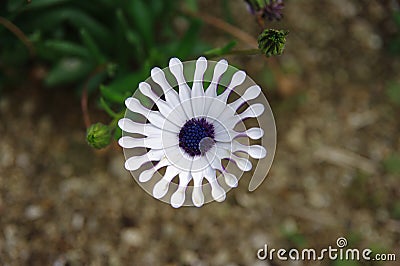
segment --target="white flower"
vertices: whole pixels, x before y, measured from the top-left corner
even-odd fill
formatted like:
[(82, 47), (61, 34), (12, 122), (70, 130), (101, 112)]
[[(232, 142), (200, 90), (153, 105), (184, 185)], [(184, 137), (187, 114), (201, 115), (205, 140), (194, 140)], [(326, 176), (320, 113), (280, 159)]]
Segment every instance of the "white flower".
[[(247, 77), (245, 71), (236, 71), (228, 82), (225, 90), (218, 95), (218, 85), (222, 84), (221, 79), (227, 71), (228, 67), (226, 60), (222, 60), (216, 63), (208, 87), (204, 87), (206, 81), (204, 77), (209, 62), (202, 56), (195, 63), (192, 88), (190, 88), (186, 79), (186, 67), (176, 58), (172, 58), (169, 63), (169, 70), (172, 75), (158, 68), (153, 68), (151, 72), (151, 80), (139, 84), (139, 91), (142, 95), (136, 93), (125, 101), (128, 110), (126, 116), (118, 123), (124, 134), (119, 143), (124, 149), (126, 157), (125, 168), (133, 172), (147, 165), (149, 169), (141, 171), (137, 179), (154, 197), (170, 203), (175, 208), (185, 205), (203, 206), (205, 199), (205, 188), (210, 186), (212, 199), (223, 202), (229, 189), (237, 186), (239, 177), (229, 172), (224, 159), (234, 162), (241, 171), (248, 171), (252, 169), (252, 164), (248, 157), (259, 159), (266, 156), (266, 149), (260, 145), (246, 145), (238, 141), (239, 138), (247, 140), (251, 139), (256, 140), (263, 137), (265, 131), (258, 127), (253, 127), (244, 131), (237, 131), (236, 126), (241, 124), (243, 129), (243, 119), (259, 117), (265, 110), (264, 104), (257, 103), (249, 105), (243, 112), (238, 113), (238, 109), (249, 101), (258, 97), (262, 89), (256, 85), (251, 86), (236, 100), (229, 103), (228, 98), (233, 90), (244, 83)], [(164, 174), (157, 180), (156, 174), (161, 168), (166, 168)], [(132, 155), (135, 150), (142, 150), (142, 155)], [(179, 181), (172, 182), (177, 176)], [(148, 103), (150, 98), (151, 104), (147, 107)], [(141, 122), (139, 117), (145, 117)], [(193, 186), (188, 185), (192, 180)], [(174, 88), (178, 87), (178, 93)], [(152, 164), (147, 162), (158, 162)]]

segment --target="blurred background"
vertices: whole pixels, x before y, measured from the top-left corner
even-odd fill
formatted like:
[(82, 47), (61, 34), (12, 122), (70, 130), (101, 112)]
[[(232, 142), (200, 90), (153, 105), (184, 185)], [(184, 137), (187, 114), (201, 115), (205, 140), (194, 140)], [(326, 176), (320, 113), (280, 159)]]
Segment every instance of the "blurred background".
[[(206, 54), (217, 60), (226, 49), (253, 49), (261, 28), (242, 0), (116, 1), (33, 0), (29, 1), (8, 0), (0, 2), (0, 265), (314, 265), (399, 265), (394, 262), (316, 261), (258, 261), (255, 253), (266, 244), (272, 248), (314, 248), (318, 250), (336, 245), (338, 237), (345, 237), (350, 248), (370, 248), (377, 253), (394, 253), (400, 261), (400, 12), (398, 1), (286, 0), (282, 21), (267, 22), (267, 27), (289, 29), (284, 55), (268, 59), (262, 55), (224, 55), (231, 64), (246, 71), (262, 88), (274, 111), (278, 136), (277, 153), (267, 179), (254, 193), (246, 191), (251, 176), (243, 176), (237, 189), (229, 191), (225, 202), (208, 204), (200, 208), (182, 208), (177, 210), (145, 193), (125, 170), (123, 152), (114, 141), (106, 149), (96, 150), (88, 146), (85, 139), (86, 126), (99, 121), (106, 124), (123, 113), (123, 99), (131, 95), (139, 82), (145, 80), (154, 66), (166, 67), (170, 56), (188, 60)], [(220, 21), (227, 23), (246, 37), (240, 38)]]

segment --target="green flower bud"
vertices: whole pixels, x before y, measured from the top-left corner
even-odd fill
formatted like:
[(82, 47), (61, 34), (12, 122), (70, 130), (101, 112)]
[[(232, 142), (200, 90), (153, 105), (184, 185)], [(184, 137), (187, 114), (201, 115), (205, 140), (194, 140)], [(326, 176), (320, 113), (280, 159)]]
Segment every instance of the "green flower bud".
[(287, 36), (289, 32), (285, 30), (266, 29), (259, 35), (258, 40), (258, 45), (260, 50), (268, 57), (277, 55), (281, 55), (285, 47), (286, 37)]
[(87, 130), (87, 135), (86, 137), (88, 144), (94, 148), (99, 149), (103, 148), (110, 144), (111, 138), (111, 132), (108, 126), (101, 123), (95, 123), (97, 124), (92, 124)]

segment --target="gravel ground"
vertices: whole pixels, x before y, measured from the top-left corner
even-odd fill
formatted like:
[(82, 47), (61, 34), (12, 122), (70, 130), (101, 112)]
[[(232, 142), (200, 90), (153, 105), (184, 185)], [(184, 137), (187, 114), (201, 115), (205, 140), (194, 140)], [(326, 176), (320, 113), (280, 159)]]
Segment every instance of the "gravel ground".
[[(278, 140), (277, 153), (267, 180), (253, 193), (247, 192), (249, 177), (243, 177), (238, 188), (229, 192), (225, 203), (210, 203), (201, 208), (182, 208), (177, 210), (147, 195), (123, 168), (124, 159), (120, 148), (115, 144), (103, 151), (94, 151), (87, 146), (84, 140), (85, 135), (78, 99), (66, 90), (47, 90), (30, 85), (2, 94), (0, 102), (0, 265), (251, 265), (367, 265), (364, 261), (359, 264), (306, 261), (259, 261), (255, 253), (266, 244), (273, 248), (315, 248), (319, 250), (330, 245), (335, 247), (338, 237), (345, 237), (352, 248), (369, 248), (382, 253), (395, 253), (400, 261), (400, 204), (399, 173), (385, 168), (383, 163), (400, 149), (400, 134), (399, 107), (390, 103), (385, 91), (388, 82), (400, 82), (400, 77), (395, 75), (400, 67), (400, 59), (385, 52), (390, 37), (395, 30), (386, 5), (373, 1), (354, 1), (334, 0), (312, 1), (287, 1), (283, 25), (290, 30), (286, 52), (278, 61), (279, 70), (284, 74), (273, 82), (266, 80), (265, 66), (269, 63), (257, 57), (227, 58), (244, 68), (257, 82), (272, 84), (264, 89), (274, 111), (277, 124)], [(242, 26), (256, 37), (257, 29), (253, 20), (249, 17)], [(233, 17), (243, 16), (239, 1), (232, 5)], [(394, 262), (368, 265), (399, 265)]]

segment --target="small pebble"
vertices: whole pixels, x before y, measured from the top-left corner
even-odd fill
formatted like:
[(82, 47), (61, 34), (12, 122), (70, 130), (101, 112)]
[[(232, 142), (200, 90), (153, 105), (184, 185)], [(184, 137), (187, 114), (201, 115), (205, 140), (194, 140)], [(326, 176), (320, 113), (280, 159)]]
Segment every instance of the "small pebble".
[(122, 242), (130, 246), (136, 247), (140, 246), (143, 242), (143, 238), (142, 234), (139, 229), (133, 228), (129, 228), (124, 230), (121, 232), (121, 238)]
[(76, 230), (78, 230), (82, 229), (82, 228), (84, 224), (84, 216), (80, 215), (82, 214), (76, 213), (74, 213), (71, 222), (72, 227)]
[(25, 213), (26, 218), (30, 220), (35, 220), (41, 217), (43, 217), (42, 216), (44, 212), (42, 208), (38, 205), (31, 205), (26, 208)]

